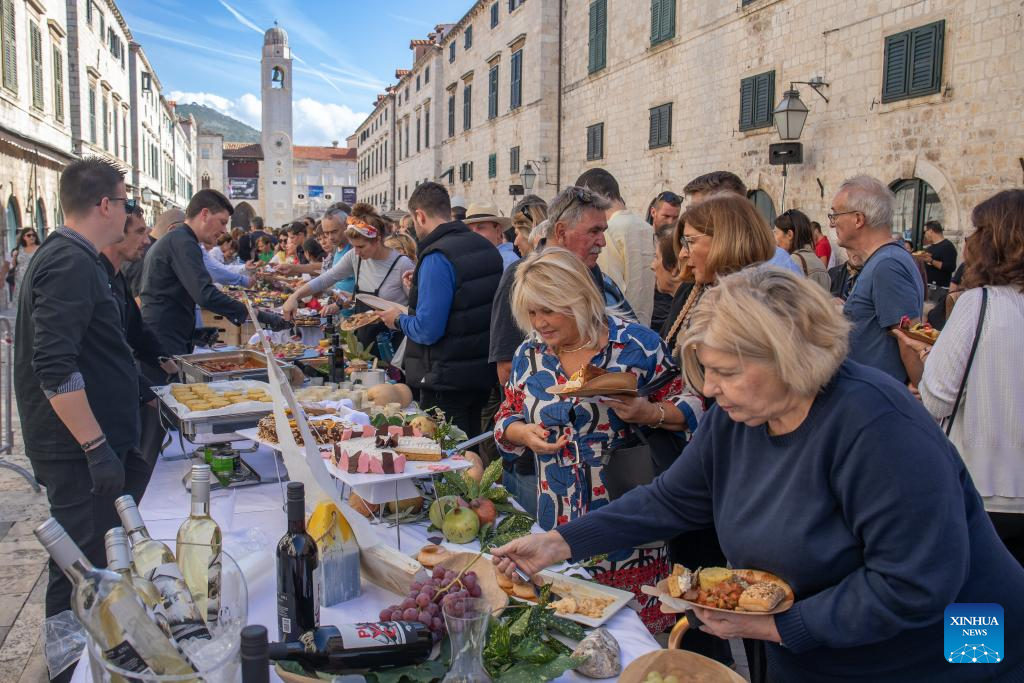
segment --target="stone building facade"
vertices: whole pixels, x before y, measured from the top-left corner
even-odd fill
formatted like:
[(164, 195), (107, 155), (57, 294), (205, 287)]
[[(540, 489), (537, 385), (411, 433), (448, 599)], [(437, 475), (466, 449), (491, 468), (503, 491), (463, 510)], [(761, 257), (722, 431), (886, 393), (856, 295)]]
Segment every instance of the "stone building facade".
[(410, 48), (413, 54), (413, 62), (411, 70), (397, 70), (394, 91), (395, 149), (395, 202), (400, 207), (419, 183), (436, 178), (441, 171), (440, 123), (436, 105), (444, 96), (440, 41), (449, 27), (442, 26), (425, 39), (411, 41)]
[(389, 87), (388, 92), (378, 95), (372, 111), (356, 130), (353, 136), (353, 145), (357, 150), (357, 177), (358, 197), (360, 201), (366, 201), (377, 207), (386, 209), (394, 206), (395, 188), (395, 147), (393, 142), (395, 134), (394, 89)]
[(58, 197), (59, 172), (73, 157), (68, 99), (67, 30), (65, 3), (61, 0), (46, 0), (30, 4), (26, 2), (11, 2), (13, 36), (5, 28), (0, 34), (4, 49), (2, 54), (13, 55), (14, 59), (0, 59), (0, 199), (3, 231), (2, 246), (6, 255), (15, 246), (18, 229), (33, 226), (41, 237), (63, 222)]
[(309, 146), (293, 146), (293, 157), (294, 188), (296, 193), (293, 207), (296, 215), (311, 215), (318, 216), (334, 202), (345, 201), (351, 205), (356, 199), (356, 148), (341, 147), (336, 145), (331, 147)]
[[(473, 79), (473, 116), (483, 115), (484, 126), (461, 132), (461, 115), (456, 116), (457, 134), (442, 141), (442, 170), (455, 166), (454, 190), (469, 199), (497, 197), (506, 181), (518, 181), (501, 158), (512, 145), (537, 145), (520, 153), (521, 160), (549, 157), (533, 191), (547, 199), (589, 167), (605, 167), (619, 179), (627, 204), (641, 212), (660, 190), (680, 190), (690, 178), (713, 169), (731, 169), (743, 178), (766, 216), (795, 206), (823, 224), (833, 194), (844, 177), (866, 172), (892, 185), (901, 207), (894, 228), (917, 242), (924, 219), (939, 218), (954, 241), (962, 241), (973, 206), (999, 189), (1021, 185), (1024, 129), (1020, 122), (1024, 84), (1021, 5), (1015, 0), (880, 0), (855, 4), (836, 0), (742, 0), (726, 4), (691, 0), (563, 0), (560, 24), (556, 2), (495, 0), (476, 3), (441, 43), (445, 82), (461, 94), (467, 72)], [(537, 18), (524, 27), (528, 46), (539, 45), (541, 73), (524, 81), (524, 104), (537, 100), (542, 113), (526, 125), (487, 125), (486, 71), (493, 49), (476, 50), (491, 32), (488, 19), (496, 4), (502, 40), (512, 41), (517, 14)], [(769, 165), (768, 145), (780, 142), (771, 114), (792, 82), (814, 82), (822, 85), (794, 84), (809, 112), (801, 137), (803, 163), (784, 167)], [(481, 161), (498, 152), (498, 178), (481, 184)], [(458, 183), (459, 163), (475, 161), (473, 182)], [(475, 46), (463, 51), (465, 27), (473, 25)], [(524, 59), (524, 74), (531, 68), (531, 48)], [(456, 43), (455, 62), (449, 62), (450, 43)], [(498, 70), (505, 70), (507, 43)]]

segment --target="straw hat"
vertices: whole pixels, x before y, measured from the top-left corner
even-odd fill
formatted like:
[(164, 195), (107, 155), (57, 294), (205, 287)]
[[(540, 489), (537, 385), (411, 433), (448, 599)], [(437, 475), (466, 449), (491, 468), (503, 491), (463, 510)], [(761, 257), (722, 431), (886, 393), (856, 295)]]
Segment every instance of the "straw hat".
[(475, 223), (488, 222), (497, 223), (503, 231), (511, 226), (511, 219), (500, 215), (496, 206), (492, 204), (476, 203), (471, 203), (467, 209), (466, 218), (462, 221), (467, 225), (471, 225)]

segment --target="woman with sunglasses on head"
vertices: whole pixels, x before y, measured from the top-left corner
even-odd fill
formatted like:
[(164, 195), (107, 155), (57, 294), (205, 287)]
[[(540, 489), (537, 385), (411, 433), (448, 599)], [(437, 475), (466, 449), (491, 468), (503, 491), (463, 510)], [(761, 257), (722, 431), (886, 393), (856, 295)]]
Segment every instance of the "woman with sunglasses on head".
[(13, 300), (16, 301), (22, 280), (34, 254), (40, 245), (39, 237), (34, 228), (24, 228), (18, 233), (17, 246), (12, 252), (12, 259), (10, 270), (13, 275), (13, 283), (14, 287)]
[(784, 212), (775, 219), (774, 237), (778, 246), (789, 253), (793, 262), (799, 266), (804, 275), (827, 291), (830, 287), (830, 280), (824, 265), (814, 251), (814, 243), (813, 232), (809, 218), (798, 210), (792, 209)]
[(535, 195), (526, 195), (514, 208), (512, 216), (512, 228), (515, 232), (513, 241), (515, 249), (521, 257), (526, 258), (533, 250), (533, 245), (529, 237), (534, 227), (547, 218), (547, 204), (539, 197)]
[[(356, 279), (353, 295), (366, 294), (378, 297), (400, 305), (408, 305), (408, 294), (402, 283), (403, 274), (414, 269), (414, 265), (408, 257), (385, 245), (385, 223), (370, 204), (360, 203), (352, 207), (352, 213), (347, 220), (346, 235), (353, 249), (344, 254), (337, 264), (319, 276), (306, 283), (293, 293), (285, 303), (282, 312), (286, 319), (292, 319), (301, 300), (330, 288), (339, 281), (351, 277)], [(356, 329), (356, 335), (366, 347), (377, 341), (377, 335), (388, 332), (382, 323), (376, 323)], [(357, 313), (372, 310), (364, 303), (355, 298), (355, 309)], [(337, 312), (339, 308), (333, 304), (324, 308), (322, 312), (327, 315)], [(374, 344), (373, 353), (377, 354), (383, 351), (378, 344)], [(399, 340), (392, 337), (392, 348), (397, 349)]]

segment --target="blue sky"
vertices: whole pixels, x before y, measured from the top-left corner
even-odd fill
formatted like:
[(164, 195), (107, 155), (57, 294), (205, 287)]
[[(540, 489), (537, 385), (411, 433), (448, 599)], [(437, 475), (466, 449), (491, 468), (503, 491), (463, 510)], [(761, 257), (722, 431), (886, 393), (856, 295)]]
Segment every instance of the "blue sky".
[(407, 45), (412, 38), (424, 38), (435, 24), (457, 21), (473, 4), (473, 0), (235, 0), (120, 0), (119, 6), (136, 41), (142, 44), (168, 98), (184, 102), (197, 101), (259, 128), (260, 112), (259, 64), (263, 31), (277, 21), (287, 32), (295, 60), (293, 114), (294, 144), (328, 145), (336, 139), (341, 145), (367, 114), (377, 93), (394, 81), (394, 69), (411, 67), (412, 54)]

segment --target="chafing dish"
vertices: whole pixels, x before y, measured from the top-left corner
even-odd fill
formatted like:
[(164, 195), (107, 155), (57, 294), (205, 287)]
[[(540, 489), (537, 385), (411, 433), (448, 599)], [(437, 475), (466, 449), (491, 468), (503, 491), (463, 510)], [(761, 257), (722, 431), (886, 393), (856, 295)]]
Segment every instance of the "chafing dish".
[[(179, 378), (182, 383), (204, 383), (222, 380), (251, 379), (265, 382), (269, 380), (266, 365), (266, 359), (263, 353), (252, 350), (236, 350), (175, 356), (179, 366)], [(294, 366), (279, 359), (274, 359), (289, 377), (293, 377)], [(210, 366), (221, 363), (236, 364), (241, 367), (229, 371)]]

